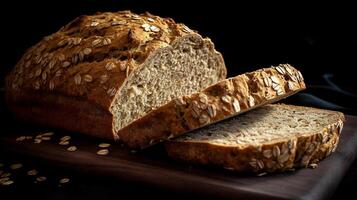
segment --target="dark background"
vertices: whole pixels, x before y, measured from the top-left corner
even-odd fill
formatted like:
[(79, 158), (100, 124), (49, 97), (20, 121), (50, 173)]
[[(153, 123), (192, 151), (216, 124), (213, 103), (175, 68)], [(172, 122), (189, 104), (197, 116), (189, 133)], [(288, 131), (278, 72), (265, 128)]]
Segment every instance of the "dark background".
[[(224, 57), (228, 70), (229, 77), (244, 72), (281, 63), (289, 63), (301, 70), (306, 80), (308, 89), (304, 92), (289, 98), (285, 102), (303, 105), (339, 110), (349, 114), (357, 114), (357, 88), (356, 90), (357, 80), (355, 73), (357, 58), (357, 30), (356, 25), (357, 13), (352, 5), (340, 5), (323, 3), (319, 4), (305, 3), (285, 5), (281, 3), (277, 4), (252, 2), (248, 5), (238, 4), (233, 1), (222, 0), (198, 1), (179, 0), (169, 1), (134, 1), (122, 0), (96, 1), (92, 0), (52, 1), (43, 2), (11, 0), (13, 1), (1, 1), (0, 5), (1, 27), (0, 31), (1, 41), (1, 58), (0, 77), (2, 89), (4, 76), (8, 73), (27, 48), (34, 44), (43, 37), (52, 33), (79, 15), (92, 14), (98, 11), (115, 11), (129, 9), (137, 13), (148, 11), (156, 15), (173, 18), (175, 21), (184, 23), (189, 27), (200, 32), (204, 36), (210, 37)], [(351, 192), (348, 188), (357, 183), (356, 178), (356, 163), (352, 169), (346, 177), (337, 191), (336, 195)], [(82, 186), (76, 186), (80, 191), (84, 192), (89, 190), (102, 191), (108, 194), (114, 194), (112, 190), (81, 182)], [(137, 191), (128, 186), (127, 191)], [(144, 193), (152, 190), (146, 188)], [(125, 193), (128, 197), (131, 193)]]
[[(1, 55), (1, 63), (0, 78), (2, 79), (13, 66), (27, 48), (34, 44), (43, 37), (52, 33), (79, 15), (92, 14), (98, 11), (115, 11), (129, 9), (135, 12), (140, 13), (147, 11), (163, 17), (170, 17), (189, 26), (203, 35), (211, 38), (225, 58), (229, 76), (280, 63), (289, 63), (301, 70), (309, 87), (305, 94), (297, 95), (289, 99), (289, 103), (308, 105), (338, 110), (352, 114), (357, 114), (355, 102), (357, 102), (356, 92), (357, 81), (355, 77), (357, 33), (356, 25), (357, 13), (352, 5), (340, 5), (324, 3), (318, 4), (300, 2), (299, 4), (269, 3), (252, 2), (248, 4), (239, 4), (233, 1), (223, 0), (192, 1), (186, 0), (160, 1), (117, 0), (97, 1), (93, 0), (34, 1), (25, 1), (13, 0), (11, 1), (1, 1)], [(324, 74), (331, 74), (331, 81), (340, 87), (338, 88), (324, 79)]]

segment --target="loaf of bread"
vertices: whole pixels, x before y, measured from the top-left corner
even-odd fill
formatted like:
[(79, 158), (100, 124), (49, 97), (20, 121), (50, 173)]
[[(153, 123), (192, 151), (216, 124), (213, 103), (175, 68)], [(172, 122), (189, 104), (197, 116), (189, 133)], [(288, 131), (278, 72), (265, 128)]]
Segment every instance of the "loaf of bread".
[(274, 102), (291, 95), (306, 88), (305, 87), (304, 80), (300, 72), (288, 64), (282, 64), (278, 66), (258, 70), (220, 81), (199, 92), (180, 97), (150, 112), (146, 115), (130, 124), (118, 132), (120, 139), (133, 148), (141, 148), (152, 145), (164, 140), (173, 138), (193, 130), (222, 120), (250, 110), (268, 103)]
[(108, 139), (118, 139), (120, 130), (153, 110), (178, 97), (196, 92), (226, 77), (226, 68), (221, 54), (216, 51), (212, 42), (207, 38), (203, 38), (196, 32), (182, 24), (176, 23), (171, 19), (158, 17), (147, 13), (139, 15), (126, 11), (113, 13), (101, 13), (91, 16), (81, 16), (64, 26), (57, 32), (44, 38), (38, 43), (26, 51), (6, 80), (6, 99), (10, 109), (18, 116), (26, 120)]
[(169, 155), (174, 158), (194, 163), (217, 165), (231, 170), (243, 172), (267, 172), (282, 171), (297, 167), (305, 167), (312, 163), (315, 164), (335, 150), (338, 143), (339, 135), (342, 129), (344, 120), (344, 115), (339, 112), (303, 107), (279, 104), (275, 105), (267, 105), (256, 109), (244, 114), (210, 126), (200, 129), (179, 137), (166, 143), (166, 149)]

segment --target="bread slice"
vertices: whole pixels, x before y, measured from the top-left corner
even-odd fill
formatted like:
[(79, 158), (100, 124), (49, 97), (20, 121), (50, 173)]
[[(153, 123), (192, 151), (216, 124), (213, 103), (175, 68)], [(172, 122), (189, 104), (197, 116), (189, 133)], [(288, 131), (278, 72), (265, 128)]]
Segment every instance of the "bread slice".
[(231, 119), (197, 130), (166, 143), (167, 154), (173, 158), (194, 163), (217, 165), (231, 170), (243, 172), (265, 172), (282, 171), (297, 167), (305, 167), (312, 163), (315, 163), (327, 156), (335, 150), (344, 121), (344, 115), (339, 112), (297, 106), (278, 104), (273, 105), (267, 105)]
[(64, 26), (57, 32), (45, 37), (38, 43), (26, 51), (6, 80), (6, 98), (10, 109), (18, 116), (29, 121), (109, 139), (117, 139), (117, 132), (122, 128), (145, 115), (152, 110), (161, 106), (173, 99), (199, 91), (218, 81), (226, 78), (226, 68), (221, 54), (215, 50), (214, 45), (209, 38), (203, 38), (195, 31), (169, 18), (164, 18), (146, 13), (139, 15), (126, 11), (112, 13), (106, 12), (88, 16), (81, 16)]
[[(252, 72), (247, 73), (221, 81), (197, 93), (181, 97), (171, 101), (165, 105), (156, 109), (125, 127), (121, 129), (116, 129), (117, 137), (132, 148), (143, 148), (154, 144), (164, 140), (170, 139), (183, 134), (187, 132), (247, 111), (268, 103), (274, 102), (293, 94), (306, 88), (300, 72), (288, 64), (282, 64), (278, 66), (262, 69)], [(114, 117), (115, 122), (121, 120)]]

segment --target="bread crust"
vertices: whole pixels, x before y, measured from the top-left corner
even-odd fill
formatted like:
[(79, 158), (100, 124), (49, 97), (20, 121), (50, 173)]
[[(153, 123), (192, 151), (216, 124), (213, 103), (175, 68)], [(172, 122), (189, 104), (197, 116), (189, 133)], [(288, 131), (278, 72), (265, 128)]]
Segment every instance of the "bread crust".
[[(285, 171), (297, 167), (306, 167), (313, 163), (315, 163), (331, 154), (337, 147), (339, 135), (341, 133), (344, 120), (344, 116), (341, 112), (329, 111), (324, 111), (336, 116), (336, 121), (321, 129), (320, 131), (308, 134), (300, 135), (297, 132), (298, 137), (291, 137), (287, 139), (272, 141), (268, 143), (255, 146), (234, 146), (213, 144), (206, 142), (184, 141), (173, 140), (165, 143), (166, 150), (169, 156), (175, 159), (197, 164), (216, 165), (233, 171), (242, 172), (257, 172), (255, 173)], [(277, 105), (293, 109), (311, 110), (311, 108), (321, 113), (321, 109), (288, 105)], [(267, 157), (264, 152), (267, 151), (273, 152), (275, 147), (279, 149), (279, 156), (272, 155)]]
[(163, 18), (147, 13), (138, 15), (126, 10), (114, 13), (100, 13), (90, 16), (81, 16), (64, 26), (57, 32), (42, 39), (39, 43), (28, 49), (12, 71), (6, 78), (6, 99), (8, 106), (16, 115), (24, 120), (83, 133), (93, 136), (109, 139), (114, 139), (113, 124), (113, 117), (109, 108), (120, 88), (133, 72), (140, 68), (148, 59), (161, 50), (170, 47), (182, 38), (193, 37), (209, 44), (221, 60), (221, 79), (226, 78), (226, 70), (221, 54), (215, 51), (213, 43), (208, 39), (203, 39), (198, 33), (179, 23), (169, 18)]
[(187, 132), (225, 119), (234, 116), (263, 105), (274, 102), (305, 89), (305, 84), (300, 72), (288, 64), (284, 64), (274, 67), (266, 68), (244, 74), (221, 81), (197, 93), (179, 98), (155, 110), (150, 112), (145, 116), (137, 120), (120, 130), (117, 134), (119, 139), (132, 148), (144, 148), (160, 142), (174, 138)]

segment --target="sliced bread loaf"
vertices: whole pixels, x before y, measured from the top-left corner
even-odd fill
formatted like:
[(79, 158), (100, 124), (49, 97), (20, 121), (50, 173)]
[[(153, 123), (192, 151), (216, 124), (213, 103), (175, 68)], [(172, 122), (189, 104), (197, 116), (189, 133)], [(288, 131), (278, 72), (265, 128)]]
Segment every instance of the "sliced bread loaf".
[(175, 98), (197, 92), (220, 80), (226, 78), (226, 68), (221, 54), (215, 50), (214, 46), (210, 39), (201, 37), (198, 33), (179, 23), (169, 18), (164, 18), (146, 13), (139, 15), (126, 11), (111, 13), (100, 13), (90, 16), (81, 16), (64, 26), (57, 32), (44, 38), (38, 43), (27, 50), (7, 78), (6, 83), (6, 96), (9, 107), (16, 115), (26, 120), (108, 139), (116, 138), (118, 131), (135, 120), (140, 118), (153, 109), (157, 108)]
[(344, 119), (344, 115), (339, 112), (311, 108), (279, 104), (267, 105), (231, 119), (197, 130), (166, 143), (166, 148), (168, 155), (176, 159), (202, 164), (211, 164), (220, 166), (232, 170), (244, 172), (250, 171), (259, 172), (265, 172), (282, 171), (296, 167), (305, 167), (322, 159), (335, 150), (343, 124)]
[[(221, 81), (197, 93), (180, 97), (151, 112), (121, 129), (117, 128), (115, 132), (120, 140), (133, 148), (141, 148), (149, 146), (159, 142), (163, 140), (170, 139), (187, 132), (244, 112), (268, 103), (274, 102), (293, 94), (306, 88), (300, 72), (288, 64), (282, 64), (278, 66), (262, 69), (252, 72), (247, 73)], [(114, 113), (114, 122), (121, 120), (115, 116), (121, 116)]]

